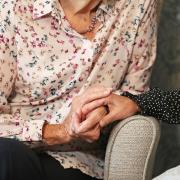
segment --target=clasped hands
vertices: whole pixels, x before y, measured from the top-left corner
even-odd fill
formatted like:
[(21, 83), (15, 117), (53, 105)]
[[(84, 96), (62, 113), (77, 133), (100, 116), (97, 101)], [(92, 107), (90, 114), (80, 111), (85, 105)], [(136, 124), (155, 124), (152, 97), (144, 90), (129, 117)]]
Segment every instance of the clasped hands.
[(106, 88), (102, 86), (93, 86), (84, 91), (84, 93), (75, 97), (72, 102), (71, 109), (68, 115), (65, 120), (62, 124), (52, 124), (46, 123), (43, 127), (43, 133), (42, 138), (44, 142), (50, 145), (69, 143), (71, 141), (79, 138), (89, 142), (92, 142), (98, 140), (100, 135), (101, 129), (114, 121), (124, 119), (136, 113), (139, 109), (136, 103), (130, 99), (126, 97), (114, 94), (110, 88)]
[(126, 97), (117, 95), (113, 93), (111, 88), (106, 88), (102, 86), (95, 86), (88, 89), (81, 95), (75, 97), (72, 102), (71, 110), (68, 116), (64, 125), (67, 132), (71, 138), (80, 138), (85, 140), (91, 142), (95, 141), (99, 139), (101, 129), (110, 123), (117, 120), (121, 120), (134, 114), (138, 111), (138, 107), (135, 102)]

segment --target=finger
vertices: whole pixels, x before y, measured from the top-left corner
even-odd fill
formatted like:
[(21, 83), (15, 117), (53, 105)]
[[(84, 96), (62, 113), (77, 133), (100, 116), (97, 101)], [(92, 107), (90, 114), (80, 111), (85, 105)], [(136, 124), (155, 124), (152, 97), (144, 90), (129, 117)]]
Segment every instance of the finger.
[(79, 134), (79, 137), (83, 139), (90, 139), (94, 136), (95, 136), (97, 132), (98, 131), (94, 129), (92, 130), (91, 130), (87, 132)]
[(85, 141), (89, 143), (93, 143), (93, 140), (84, 138)]
[(82, 105), (84, 105), (88, 103), (97, 99), (99, 99), (109, 96), (111, 92), (111, 89), (108, 88), (102, 91), (92, 92), (91, 92), (87, 94), (86, 92), (82, 97), (84, 99), (82, 101)]
[(80, 134), (79, 133), (79, 137), (80, 137), (85, 140), (87, 140), (94, 141), (98, 139), (100, 135), (100, 126), (98, 123), (97, 125), (87, 132)]
[(85, 136), (83, 137), (88, 136), (90, 136), (88, 135), (93, 134), (98, 131), (99, 131), (100, 127), (99, 123), (97, 124), (93, 127), (88, 130), (88, 131), (80, 133), (80, 135)]
[(82, 112), (84, 116), (85, 116), (92, 111), (97, 108), (101, 106), (104, 106), (108, 104), (108, 99), (107, 98), (109, 97), (104, 97), (106, 98), (98, 99), (96, 100), (84, 105), (82, 108)]
[(73, 112), (72, 119), (72, 130), (76, 133), (77, 133), (81, 122), (81, 116), (79, 111), (78, 111), (74, 113)]
[(101, 119), (102, 118), (106, 115), (105, 114), (102, 116), (98, 113), (100, 112), (95, 112), (95, 111), (91, 113), (89, 114), (91, 115), (87, 116), (87, 119), (80, 123), (79, 130), (78, 128), (78, 133), (83, 133), (88, 131), (98, 124), (99, 124), (99, 122)]
[(78, 129), (78, 133), (83, 133), (88, 131), (94, 127), (95, 125), (99, 124), (99, 122), (101, 118), (100, 117), (99, 118), (97, 114), (96, 116), (94, 115), (92, 116), (91, 116), (81, 123), (80, 124), (79, 128)]
[(100, 121), (99, 123), (101, 128), (105, 127), (106, 126), (114, 121), (115, 121), (114, 116), (115, 116), (114, 113), (111, 112), (108, 114), (101, 120)]

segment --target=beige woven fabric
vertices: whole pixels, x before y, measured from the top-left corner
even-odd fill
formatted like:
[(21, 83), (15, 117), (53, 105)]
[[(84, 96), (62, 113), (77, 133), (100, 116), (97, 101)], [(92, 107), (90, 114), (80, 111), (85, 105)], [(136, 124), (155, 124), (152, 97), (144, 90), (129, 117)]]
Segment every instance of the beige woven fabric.
[(127, 119), (119, 123), (113, 130), (109, 139), (106, 153), (105, 168), (105, 180), (151, 180), (152, 170), (155, 154), (159, 140), (160, 134), (160, 130), (158, 122), (154, 118), (150, 117), (136, 116)]

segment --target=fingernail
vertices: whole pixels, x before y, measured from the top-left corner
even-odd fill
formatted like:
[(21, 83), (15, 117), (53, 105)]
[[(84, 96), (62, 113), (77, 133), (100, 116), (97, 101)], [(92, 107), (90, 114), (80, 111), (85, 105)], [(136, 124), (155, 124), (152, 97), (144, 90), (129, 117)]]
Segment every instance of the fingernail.
[(93, 141), (89, 139), (87, 139), (85, 140), (89, 143), (92, 143)]

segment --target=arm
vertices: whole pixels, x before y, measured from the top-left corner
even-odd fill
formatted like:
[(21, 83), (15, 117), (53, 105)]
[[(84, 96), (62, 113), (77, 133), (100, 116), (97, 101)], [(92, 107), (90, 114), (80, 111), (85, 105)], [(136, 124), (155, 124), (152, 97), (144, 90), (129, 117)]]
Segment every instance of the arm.
[(153, 65), (156, 57), (156, 53), (157, 33), (157, 2), (156, 0), (152, 0), (150, 1), (146, 1), (145, 5), (144, 6), (144, 10), (140, 17), (140, 21), (135, 39), (131, 57), (130, 65), (129, 66), (127, 72), (120, 90), (119, 90), (114, 93), (118, 94), (122, 94), (122, 92), (127, 91), (133, 94), (139, 94), (149, 89), (149, 82)]
[(135, 102), (140, 107), (142, 116), (143, 115), (147, 115), (152, 116), (158, 119), (171, 124), (176, 124), (180, 123), (180, 90), (165, 91), (158, 88), (154, 88), (146, 93), (139, 95), (134, 95), (127, 92), (123, 94), (124, 96), (128, 97)]

